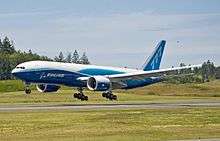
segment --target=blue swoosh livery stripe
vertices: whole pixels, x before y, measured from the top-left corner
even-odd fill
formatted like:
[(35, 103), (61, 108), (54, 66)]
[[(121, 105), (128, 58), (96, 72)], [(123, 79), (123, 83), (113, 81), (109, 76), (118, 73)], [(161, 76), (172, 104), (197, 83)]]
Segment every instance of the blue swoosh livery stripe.
[(109, 75), (120, 74), (124, 74), (125, 72), (118, 71), (114, 70), (100, 69), (92, 68), (94, 69), (85, 69), (78, 71), (81, 73), (89, 75)]

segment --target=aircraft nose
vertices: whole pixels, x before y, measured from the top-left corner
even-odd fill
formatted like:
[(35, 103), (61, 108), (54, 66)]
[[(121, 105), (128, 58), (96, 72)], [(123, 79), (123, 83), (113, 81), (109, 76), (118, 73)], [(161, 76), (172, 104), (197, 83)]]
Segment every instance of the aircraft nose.
[(14, 69), (10, 72), (14, 75), (19, 71), (16, 69)]

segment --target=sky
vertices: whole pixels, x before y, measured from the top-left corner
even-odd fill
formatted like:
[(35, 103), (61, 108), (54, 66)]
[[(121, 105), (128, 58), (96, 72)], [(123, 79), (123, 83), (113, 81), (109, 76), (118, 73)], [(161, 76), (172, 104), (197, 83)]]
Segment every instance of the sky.
[(220, 65), (220, 0), (125, 0), (34, 0), (0, 0), (0, 37), (8, 36), (14, 41), (16, 49), (27, 51), (30, 49), (34, 52), (39, 54), (48, 56), (52, 58), (57, 55), (61, 51), (65, 54), (72, 52), (76, 49), (81, 53), (86, 52), (92, 64), (101, 65), (123, 67), (140, 68), (160, 40), (166, 40), (167, 44), (162, 62), (162, 68), (174, 66), (179, 66), (180, 62), (187, 64), (199, 64), (209, 60), (213, 61), (216, 65)]

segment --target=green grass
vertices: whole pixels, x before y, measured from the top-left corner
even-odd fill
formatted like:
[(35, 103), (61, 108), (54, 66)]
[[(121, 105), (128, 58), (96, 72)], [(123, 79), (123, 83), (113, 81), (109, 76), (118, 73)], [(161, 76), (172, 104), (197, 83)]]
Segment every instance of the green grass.
[(45, 141), (51, 140), (56, 141), (60, 140), (65, 141), (75, 140), (79, 141), (84, 140), (90, 140), (109, 141), (114, 140), (119, 141), (123, 140), (150, 141), (164, 140), (187, 139), (212, 138), (220, 138), (220, 108), (184, 108), (182, 109), (161, 109), (153, 110), (155, 109), (141, 110), (99, 110), (81, 111), (67, 110), (64, 111), (60, 110), (56, 111), (14, 112), (0, 112), (0, 140), (13, 141), (11, 140), (22, 141), (31, 140), (36, 141), (40, 140)]
[(0, 92), (4, 92), (19, 91), (24, 90), (24, 87), (22, 82), (17, 80), (1, 80), (0, 83)]
[[(1, 80), (0, 83), (0, 92), (10, 92), (19, 91), (23, 91), (24, 89), (24, 85), (22, 81), (18, 80)], [(31, 88), (34, 89), (36, 88), (32, 86)]]
[[(150, 87), (145, 87), (138, 89), (138, 93), (140, 94), (144, 94), (148, 93), (152, 95), (167, 96), (185, 96), (204, 97), (220, 97), (220, 80), (217, 80), (206, 83), (198, 84), (191, 83), (185, 84), (171, 84), (161, 83), (149, 86)], [(129, 91), (134, 94), (135, 90), (134, 90)]]
[(216, 101), (220, 101), (220, 97), (214, 97), (210, 96), (210, 97), (189, 96), (179, 96), (173, 95), (175, 96), (167, 95), (148, 95), (148, 93), (144, 94), (136, 93), (132, 93), (118, 92), (114, 93), (118, 96), (118, 101), (110, 101), (105, 98), (101, 97), (101, 93), (95, 93), (87, 91), (86, 92), (86, 93), (89, 97), (89, 101), (81, 101), (77, 99), (73, 98), (72, 93), (73, 95), (73, 90), (63, 90), (56, 93), (54, 93), (46, 94), (35, 91), (30, 95), (25, 95), (24, 92), (14, 92), (4, 93), (0, 94), (0, 104), (30, 104), (40, 104), (44, 103), (49, 104), (89, 104), (97, 103), (101, 104), (103, 103), (107, 104), (116, 103), (159, 103), (170, 102), (191, 101), (206, 101), (204, 100), (210, 101), (208, 100)]
[[(203, 108), (151, 109), (103, 110), (60, 110), (24, 111), (0, 112), (0, 141), (4, 140), (9, 141), (17, 140), (18, 141), (27, 141), (31, 140), (36, 141), (40, 140), (45, 141), (51, 140), (56, 141), (62, 140), (67, 141), (78, 140), (76, 141), (88, 140), (109, 141), (113, 140), (117, 141), (126, 140), (132, 140), (143, 141), (147, 140), (152, 141), (165, 140), (188, 139), (211, 138), (220, 138), (220, 108), (207, 108)], [(49, 93), (43, 94), (33, 90), (32, 95), (25, 95), (23, 91), (23, 85), (21, 81), (13, 80), (15, 81), (0, 81), (0, 105), (21, 104), (67, 104), (108, 103), (161, 103), (187, 101), (210, 101), (220, 102), (220, 81), (218, 80), (202, 84), (182, 84), (178, 85), (161, 83), (137, 89), (127, 91), (119, 90), (113, 92), (119, 96), (119, 101), (109, 101), (104, 98), (97, 92), (85, 91), (85, 94), (90, 98), (88, 102), (82, 102), (72, 98), (72, 94), (76, 91), (69, 88), (64, 87), (56, 93)]]
[[(75, 91), (70, 88), (62, 87), (62, 89), (55, 93), (40, 93), (35, 90), (34, 89), (31, 95), (25, 95), (23, 91), (11, 92), (0, 92), (0, 104), (30, 104), (35, 103), (33, 104), (44, 103), (139, 103), (162, 102), (175, 102), (189, 100), (213, 100), (220, 101), (220, 81), (216, 80), (208, 83), (200, 84), (178, 84), (180, 85), (173, 84), (169, 84), (161, 83), (137, 89), (129, 90), (130, 91), (121, 90), (113, 91), (118, 97), (119, 101), (115, 102), (109, 101), (101, 96), (100, 92), (85, 91), (85, 94), (89, 96), (89, 102), (82, 102), (76, 99), (73, 99), (72, 95)], [(7, 81), (0, 81), (0, 83), (4, 83), (5, 86), (8, 83), (12, 84), (15, 83), (21, 83), (17, 81), (11, 81), (13, 82)], [(20, 87), (23, 85), (16, 84)]]

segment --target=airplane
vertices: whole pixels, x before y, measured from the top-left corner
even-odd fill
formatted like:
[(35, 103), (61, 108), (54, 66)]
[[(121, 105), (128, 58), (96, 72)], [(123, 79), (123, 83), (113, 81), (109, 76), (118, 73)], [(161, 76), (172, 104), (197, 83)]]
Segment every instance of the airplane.
[(192, 69), (197, 67), (201, 67), (201, 65), (194, 65), (182, 67), (175, 67), (164, 69), (160, 69), (160, 66), (166, 42), (165, 40), (161, 40), (158, 44), (152, 54), (148, 58), (143, 65), (142, 69), (136, 69), (122, 68), (102, 66), (90, 65), (77, 64), (71, 63), (65, 63), (49, 61), (31, 61), (22, 63), (18, 65), (12, 70), (12, 74), (19, 79), (25, 82), (25, 94), (31, 94), (30, 84), (36, 84), (37, 90), (42, 93), (51, 92), (55, 92), (59, 90), (61, 85), (77, 88), (78, 92), (74, 93), (73, 97), (83, 101), (88, 101), (88, 96), (84, 95), (83, 90), (86, 88), (92, 91), (98, 91), (102, 92), (102, 96), (110, 100), (117, 100), (117, 96), (113, 94), (112, 90), (119, 89), (131, 89), (145, 86), (160, 82), (164, 80), (168, 76), (170, 72), (183, 70), (184, 69)]

